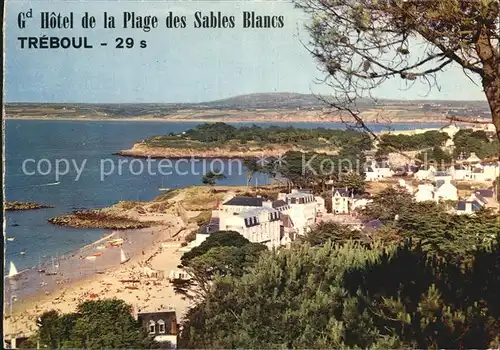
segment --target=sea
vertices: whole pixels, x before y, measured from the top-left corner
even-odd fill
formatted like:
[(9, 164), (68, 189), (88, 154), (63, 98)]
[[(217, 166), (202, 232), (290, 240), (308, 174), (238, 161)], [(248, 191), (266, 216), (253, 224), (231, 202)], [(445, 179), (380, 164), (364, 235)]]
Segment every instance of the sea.
[[(120, 201), (148, 201), (161, 194), (160, 187), (173, 189), (193, 185), (200, 185), (203, 172), (212, 168), (224, 171), (226, 178), (218, 183), (225, 185), (243, 185), (247, 183), (246, 171), (235, 161), (221, 160), (216, 163), (206, 160), (172, 162), (161, 169), (159, 163), (152, 163), (148, 169), (147, 159), (138, 160), (114, 155), (118, 151), (131, 148), (134, 143), (155, 135), (183, 132), (200, 124), (195, 122), (107, 121), (53, 120), (20, 120), (10, 119), (5, 121), (5, 199), (9, 201), (25, 201), (55, 206), (47, 209), (7, 212), (4, 236), (6, 236), (5, 273), (11, 260), (20, 271), (80, 248), (111, 232), (99, 229), (77, 229), (60, 227), (47, 223), (49, 218), (79, 209), (102, 208)], [(375, 124), (370, 126), (374, 132), (387, 129), (402, 130), (441, 127), (441, 124)], [(340, 129), (346, 128), (344, 123), (279, 123), (279, 125), (306, 128), (322, 127)], [(263, 174), (258, 174), (251, 183), (268, 184), (270, 180)], [(265, 127), (278, 123), (233, 123), (237, 126), (256, 124)], [(59, 177), (54, 171), (59, 168)]]

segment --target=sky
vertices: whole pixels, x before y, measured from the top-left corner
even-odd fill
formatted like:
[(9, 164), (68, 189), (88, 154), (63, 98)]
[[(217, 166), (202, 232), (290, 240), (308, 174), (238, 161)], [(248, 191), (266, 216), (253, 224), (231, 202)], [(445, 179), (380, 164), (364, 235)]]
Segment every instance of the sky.
[[(40, 0), (36, 1), (7, 0), (6, 17), (5, 81), (4, 96), (5, 102), (71, 102), (94, 103), (159, 103), (211, 101), (244, 94), (268, 92), (287, 92), (329, 94), (328, 86), (316, 84), (315, 79), (324, 77), (304, 45), (309, 39), (303, 27), (307, 18), (301, 10), (295, 9), (291, 3), (283, 1), (248, 0), (192, 1), (187, 0), (169, 1), (104, 1), (100, 0), (72, 1)], [(427, 85), (417, 83), (409, 90), (400, 79), (391, 80), (373, 92), (377, 98), (405, 99), (466, 100), (484, 100), (482, 89), (474, 84), (455, 66), (440, 75), (440, 91), (434, 89), (429, 95)], [(18, 37), (39, 37), (43, 35), (62, 37), (87, 37), (93, 49), (51, 49), (21, 49)], [(209, 29), (193, 28), (194, 14), (197, 10), (206, 15), (213, 11), (235, 16), (236, 26), (230, 29)], [(262, 29), (241, 28), (242, 11), (253, 11), (261, 15), (284, 15), (284, 28)], [(75, 20), (75, 29), (40, 29), (41, 13), (46, 11), (67, 14), (72, 10)], [(123, 12), (133, 12), (138, 15), (159, 17), (159, 26), (147, 33), (139, 29), (123, 28)], [(165, 28), (165, 18), (171, 10), (177, 16), (187, 15), (187, 28)], [(96, 29), (82, 29), (80, 22), (85, 11), (96, 17)], [(130, 49), (115, 49), (115, 41), (118, 37), (134, 39), (135, 45)], [(33, 10), (33, 18), (26, 21), (26, 28), (22, 29), (18, 27), (18, 13)], [(116, 17), (116, 29), (103, 29), (104, 11)], [(141, 39), (146, 41), (147, 48), (138, 48)], [(107, 42), (108, 46), (100, 46), (100, 42)]]

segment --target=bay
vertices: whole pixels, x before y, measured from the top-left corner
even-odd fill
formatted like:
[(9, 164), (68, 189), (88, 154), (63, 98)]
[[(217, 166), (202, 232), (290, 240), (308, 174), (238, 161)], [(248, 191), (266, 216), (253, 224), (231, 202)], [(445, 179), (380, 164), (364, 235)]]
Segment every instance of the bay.
[[(81, 208), (102, 208), (121, 200), (144, 201), (150, 200), (160, 194), (159, 187), (177, 188), (201, 184), (201, 174), (211, 163), (202, 162), (192, 165), (187, 162), (179, 165), (179, 173), (163, 176), (147, 171), (138, 172), (140, 162), (144, 167), (147, 161), (136, 162), (134, 167), (130, 167), (131, 158), (126, 159), (112, 154), (120, 150), (130, 148), (135, 142), (157, 135), (183, 132), (200, 124), (195, 122), (170, 123), (166, 122), (56, 120), (20, 120), (10, 119), (5, 121), (6, 158), (5, 169), (5, 198), (9, 201), (29, 201), (55, 206), (54, 208), (7, 213), (5, 236), (15, 238), (6, 242), (6, 262), (13, 261), (19, 271), (34, 266), (41, 260), (48, 260), (51, 256), (60, 255), (72, 251), (92, 242), (108, 232), (104, 230), (63, 228), (49, 224), (46, 219)], [(225, 159), (219, 168), (223, 168), (227, 178), (219, 183), (225, 185), (246, 185), (246, 173), (236, 161), (230, 164)], [(346, 126), (341, 123), (279, 123), (279, 125), (306, 128), (322, 127), (340, 129)], [(71, 166), (67, 174), (57, 179), (53, 170), (58, 159), (67, 159)], [(394, 124), (389, 127), (397, 130), (441, 126), (440, 124)], [(72, 164), (81, 165), (85, 162), (80, 178), (76, 182), (77, 172)], [(101, 178), (101, 168), (110, 171), (111, 163), (116, 168), (110, 175)], [(251, 125), (270, 126), (278, 123), (234, 123), (234, 125)], [(371, 126), (374, 131), (385, 130), (387, 125), (377, 124)], [(256, 179), (261, 184), (269, 181), (263, 174)], [(127, 161), (119, 174), (117, 163)], [(27, 159), (25, 170), (35, 175), (28, 175), (23, 169), (23, 164)], [(40, 169), (44, 176), (37, 171), (35, 163), (40, 164)]]

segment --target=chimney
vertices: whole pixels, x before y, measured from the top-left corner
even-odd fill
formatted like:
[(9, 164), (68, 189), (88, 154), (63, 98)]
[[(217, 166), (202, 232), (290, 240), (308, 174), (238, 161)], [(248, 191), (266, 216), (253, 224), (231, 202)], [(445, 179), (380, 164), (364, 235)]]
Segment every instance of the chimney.
[(469, 213), (472, 212), (472, 202), (467, 201), (465, 204), (465, 211)]
[(177, 335), (177, 326), (176, 317), (173, 317), (171, 320), (171, 334), (173, 335)]
[(272, 201), (268, 200), (267, 201), (263, 201), (262, 204), (263, 207), (272, 208)]

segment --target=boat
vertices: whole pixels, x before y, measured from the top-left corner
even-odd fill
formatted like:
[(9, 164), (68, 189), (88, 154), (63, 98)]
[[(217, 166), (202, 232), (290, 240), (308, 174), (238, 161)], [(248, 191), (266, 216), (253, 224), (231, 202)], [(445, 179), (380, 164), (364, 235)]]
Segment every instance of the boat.
[(102, 252), (98, 252), (93, 254), (92, 255), (96, 257), (103, 255), (103, 253)]
[(103, 245), (100, 245), (95, 248), (99, 250), (103, 250), (107, 247)]
[(7, 240), (10, 241), (14, 241), (15, 239), (15, 237), (7, 237)]
[(18, 275), (18, 272), (13, 262), (11, 260), (10, 265), (8, 277), (10, 278), (13, 278)]
[(119, 239), (116, 239), (108, 241), (109, 242), (111, 246), (121, 246), (123, 244), (124, 240), (121, 238), (117, 238)]
[(131, 258), (127, 256), (123, 250), (124, 249), (121, 249), (120, 254), (120, 263), (123, 264), (129, 261), (130, 259)]
[(55, 262), (54, 257), (52, 257), (52, 269), (48, 271), (45, 272), (45, 275), (57, 275), (58, 273), (59, 264), (56, 265)]
[(96, 260), (97, 256), (91, 255), (89, 256), (88, 256), (84, 259), (89, 260)]
[(38, 270), (39, 273), (44, 273), (46, 272), (45, 269), (43, 269), (40, 257), (39, 259)]
[(25, 251), (21, 251), (20, 254), (21, 255), (25, 255)]
[(159, 187), (159, 191), (169, 191), (170, 189), (171, 188), (164, 187), (163, 181), (163, 177), (162, 179), (162, 183), (160, 189)]

